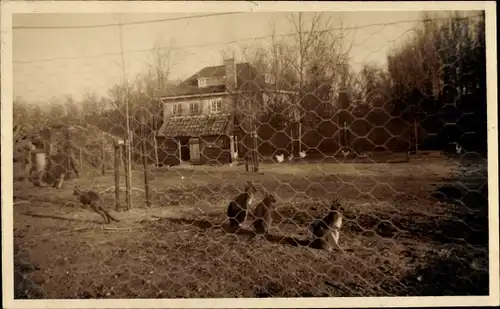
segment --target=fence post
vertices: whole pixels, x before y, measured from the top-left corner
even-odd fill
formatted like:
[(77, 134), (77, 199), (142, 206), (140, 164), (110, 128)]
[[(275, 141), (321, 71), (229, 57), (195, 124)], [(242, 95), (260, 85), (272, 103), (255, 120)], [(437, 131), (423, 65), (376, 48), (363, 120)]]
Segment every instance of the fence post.
[(115, 192), (115, 205), (116, 211), (120, 211), (120, 169), (119, 171), (122, 153), (121, 148), (121, 141), (116, 141), (114, 147), (114, 170)]
[(153, 131), (153, 143), (155, 158), (155, 167), (159, 168), (159, 163), (158, 146), (157, 141), (156, 128), (154, 128)]
[(142, 139), (141, 143), (142, 153), (142, 157), (144, 173), (144, 179), (145, 193), (146, 203), (147, 207), (151, 207), (149, 187), (149, 178), (147, 165), (146, 146), (146, 131), (145, 129), (146, 125), (146, 121), (145, 116), (143, 111), (140, 118), (141, 122), (141, 133)]
[(70, 145), (70, 135), (69, 126), (65, 126), (65, 135), (64, 152), (66, 169), (66, 173), (68, 173), (63, 177), (67, 180), (71, 179), (70, 178), (71, 171), (75, 172), (71, 165), (72, 162)]
[(414, 139), (415, 145), (413, 146), (415, 146), (414, 150), (415, 148), (415, 154), (419, 153), (418, 152), (418, 133), (417, 120), (415, 116), (414, 121)]
[(150, 197), (149, 182), (149, 178), (147, 165), (146, 148), (146, 142), (144, 139), (142, 142), (142, 155), (143, 159), (144, 177), (145, 195), (146, 199), (146, 203), (147, 207), (151, 207)]
[(258, 155), (257, 138), (257, 134), (255, 130), (252, 135), (253, 137), (253, 160), (253, 171), (255, 172), (259, 172), (259, 160)]
[(125, 140), (124, 145), (125, 154), (124, 159), (125, 180), (126, 182), (126, 196), (125, 194), (126, 200), (126, 204), (127, 210), (131, 210), (131, 175), (130, 162), (128, 154), (129, 154), (130, 148), (129, 140)]
[(249, 172), (250, 168), (249, 167), (250, 155), (251, 155), (247, 146), (245, 138), (249, 137), (248, 136), (248, 133), (245, 137), (244, 135), (244, 144), (243, 144), (245, 148), (244, 161), (245, 159), (245, 171), (248, 172)]
[(104, 136), (104, 132), (102, 132), (101, 141), (101, 172), (102, 176), (105, 176), (106, 172), (105, 157), (105, 145)]

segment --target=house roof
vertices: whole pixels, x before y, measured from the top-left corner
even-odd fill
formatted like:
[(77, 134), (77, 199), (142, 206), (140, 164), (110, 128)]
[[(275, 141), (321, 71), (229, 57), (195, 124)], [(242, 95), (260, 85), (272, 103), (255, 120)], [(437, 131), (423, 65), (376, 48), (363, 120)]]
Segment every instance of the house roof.
[(220, 114), (218, 115), (208, 115), (188, 116), (176, 117), (170, 118), (164, 122), (158, 133), (163, 136), (171, 137), (184, 136), (207, 136), (228, 134), (230, 119), (230, 115), (226, 114)]
[(171, 97), (189, 95), (197, 95), (215, 93), (219, 93), (227, 91), (225, 85), (212, 86), (206, 87), (201, 88), (184, 84), (179, 84), (181, 85), (171, 87), (164, 89), (159, 90), (157, 93), (158, 96), (163, 97)]
[[(192, 95), (212, 93), (223, 92), (227, 91), (225, 85), (215, 86), (210, 87), (198, 88), (197, 83), (198, 78), (213, 77), (222, 77), (226, 75), (225, 67), (224, 65), (205, 67), (183, 81), (177, 86), (170, 87), (166, 89), (162, 89), (157, 92), (157, 96), (164, 97), (170, 97), (188, 95)], [(256, 86), (262, 89), (267, 87), (264, 76), (258, 72), (258, 70), (249, 63), (236, 63), (237, 89), (240, 89), (246, 86)]]

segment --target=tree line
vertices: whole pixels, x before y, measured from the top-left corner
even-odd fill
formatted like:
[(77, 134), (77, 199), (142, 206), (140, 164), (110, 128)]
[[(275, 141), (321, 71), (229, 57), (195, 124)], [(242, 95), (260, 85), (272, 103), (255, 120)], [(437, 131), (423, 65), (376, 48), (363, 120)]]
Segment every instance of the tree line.
[[(423, 14), (408, 37), (390, 49), (385, 67), (375, 63), (365, 63), (359, 73), (353, 70), (350, 60), (352, 29), (339, 27), (332, 30), (335, 21), (326, 13), (293, 13), (287, 18), (295, 33), (289, 36), (279, 36), (272, 24), (270, 40), (265, 44), (253, 44), (242, 49), (244, 56), (258, 71), (271, 76), (276, 90), (287, 90), (295, 95), (291, 98), (274, 97), (265, 110), (253, 111), (256, 123), (284, 133), (297, 121), (296, 114), (289, 112), (290, 102), (300, 106), (299, 121), (303, 132), (292, 131), (291, 142), (299, 140), (305, 148), (325, 148), (329, 141), (337, 143), (345, 125), (334, 118), (346, 110), (352, 143), (367, 138), (365, 148), (393, 142), (395, 137), (409, 134), (420, 149), (442, 149), (447, 143), (458, 142), (468, 151), (486, 151), (486, 68), (484, 12), (464, 13), (452, 12), (444, 16), (427, 13)], [(14, 122), (36, 128), (59, 124), (90, 124), (106, 132), (122, 137), (126, 137), (126, 101), (129, 105), (130, 127), (134, 135), (144, 134), (151, 138), (162, 124), (162, 105), (155, 97), (155, 90), (174, 84), (169, 80), (172, 64), (169, 48), (156, 47), (155, 61), (144, 76), (138, 76), (133, 83), (114, 85), (105, 97), (90, 93), (78, 102), (71, 97), (54, 98), (46, 108), (16, 99), (14, 106)], [(403, 147), (411, 147), (413, 143), (403, 143)], [(145, 121), (146, 126), (141, 126), (141, 120)], [(347, 99), (341, 100), (343, 94)]]
[[(258, 68), (273, 75), (277, 89), (293, 90), (298, 94), (291, 100), (275, 99), (268, 111), (257, 121), (285, 133), (294, 121), (290, 112), (290, 102), (300, 105), (300, 122), (305, 132), (311, 136), (310, 141), (303, 135), (302, 143), (310, 143), (309, 148), (326, 149), (328, 144), (337, 144), (341, 140), (344, 122), (348, 123), (351, 145), (358, 144), (368, 150), (393, 143), (392, 149), (403, 150), (402, 148), (441, 149), (450, 143), (457, 142), (468, 151), (486, 152), (486, 69), (484, 12), (423, 13), (407, 38), (393, 46), (388, 53), (385, 67), (377, 63), (365, 63), (357, 73), (351, 67), (349, 55), (352, 46), (347, 39), (351, 30), (321, 31), (333, 28), (331, 19), (321, 13), (316, 13), (306, 24), (301, 13), (291, 15), (290, 20), (297, 32), (290, 38), (280, 38), (273, 36), (269, 46), (249, 48), (250, 57)], [(341, 121), (337, 121), (342, 113), (348, 115)], [(293, 129), (286, 134), (293, 135)]]

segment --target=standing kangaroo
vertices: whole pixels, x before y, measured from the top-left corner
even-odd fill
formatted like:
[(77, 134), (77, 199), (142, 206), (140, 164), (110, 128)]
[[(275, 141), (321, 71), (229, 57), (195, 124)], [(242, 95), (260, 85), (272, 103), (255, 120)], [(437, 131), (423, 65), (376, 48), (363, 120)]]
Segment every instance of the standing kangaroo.
[(276, 201), (275, 195), (266, 194), (261, 203), (258, 204), (254, 211), (255, 220), (254, 220), (253, 224), (256, 234), (267, 234), (269, 230), (272, 225), (272, 210)]
[(110, 215), (108, 211), (104, 209), (104, 204), (103, 200), (101, 196), (98, 192), (92, 190), (86, 191), (82, 191), (75, 185), (73, 194), (78, 197), (80, 203), (86, 206), (90, 206), (91, 210), (102, 216), (106, 224), (110, 224), (111, 219), (113, 221), (120, 222), (119, 220)]
[(237, 227), (245, 221), (248, 209), (252, 202), (254, 198), (254, 196), (257, 191), (254, 185), (251, 181), (247, 181), (245, 184), (244, 192), (238, 195), (229, 203), (227, 213), (229, 220), (230, 226), (233, 228)]
[(336, 248), (343, 251), (340, 247), (338, 242), (343, 219), (341, 211), (342, 207), (340, 203), (336, 199), (332, 201), (329, 211), (327, 215), (321, 219), (318, 219), (313, 222), (311, 226), (311, 230), (313, 235), (313, 239), (312, 246), (316, 248), (322, 249), (326, 249), (328, 251), (332, 251), (332, 247), (334, 244)]

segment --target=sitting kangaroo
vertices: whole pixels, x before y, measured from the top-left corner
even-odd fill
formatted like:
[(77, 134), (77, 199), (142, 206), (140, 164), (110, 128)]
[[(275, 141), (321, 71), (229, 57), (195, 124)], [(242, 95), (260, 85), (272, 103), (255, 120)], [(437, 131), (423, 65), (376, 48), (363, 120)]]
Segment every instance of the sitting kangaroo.
[(237, 227), (245, 221), (247, 215), (247, 211), (253, 200), (255, 194), (257, 190), (254, 185), (251, 181), (247, 181), (245, 184), (244, 192), (238, 195), (229, 203), (227, 213), (229, 220), (230, 226), (233, 228)]
[(311, 226), (311, 230), (314, 238), (312, 243), (313, 247), (316, 247), (320, 249), (325, 249), (328, 251), (332, 251), (332, 245), (335, 245), (337, 249), (343, 251), (340, 247), (338, 242), (343, 219), (341, 211), (342, 210), (342, 206), (336, 199), (332, 201), (329, 212), (324, 218), (315, 220)]
[(254, 213), (255, 219), (253, 223), (254, 228), (257, 234), (267, 234), (269, 230), (272, 225), (272, 211), (275, 204), (276, 200), (275, 196), (266, 193), (261, 203), (259, 203), (255, 209)]

